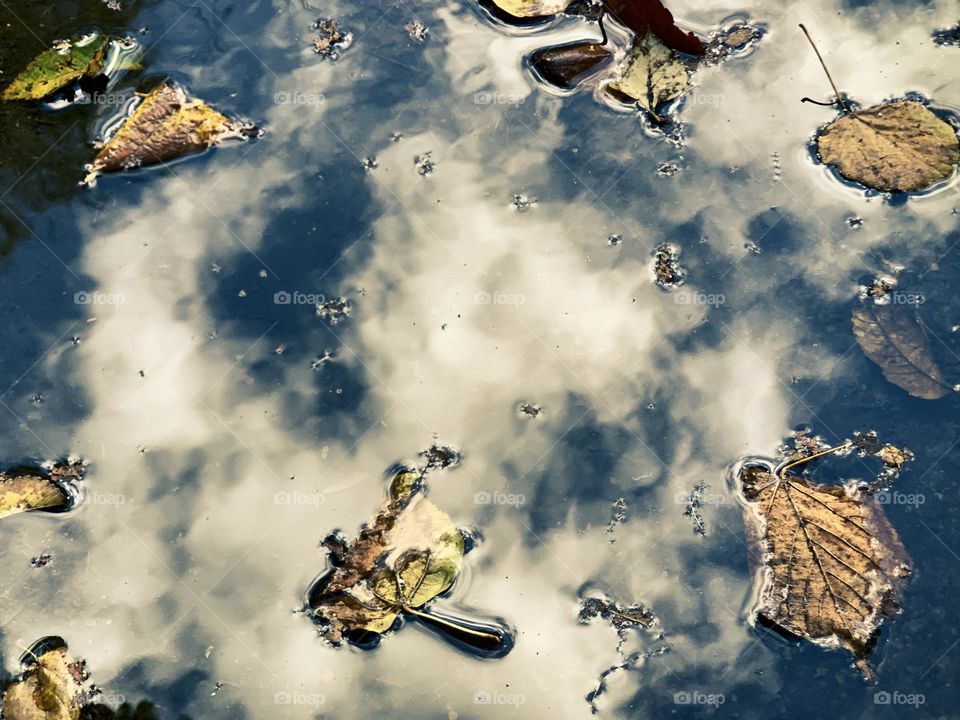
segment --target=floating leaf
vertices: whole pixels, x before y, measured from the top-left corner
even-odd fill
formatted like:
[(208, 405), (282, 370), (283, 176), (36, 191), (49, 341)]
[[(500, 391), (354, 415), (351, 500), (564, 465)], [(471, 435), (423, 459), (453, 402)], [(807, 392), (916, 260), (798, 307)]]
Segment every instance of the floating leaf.
[(878, 365), (888, 380), (917, 398), (930, 399), (941, 398), (953, 391), (953, 387), (945, 381), (939, 367), (931, 355), (927, 334), (916, 312), (899, 305), (874, 305), (855, 308), (853, 312), (853, 333), (858, 343), (868, 358)]
[(88, 697), (83, 685), (87, 678), (83, 663), (73, 660), (67, 650), (66, 644), (59, 638), (45, 638), (34, 645), (25, 661), (26, 669), (20, 679), (14, 682), (7, 688), (3, 697), (2, 709), (5, 720), (80, 720), (82, 707)]
[(656, 36), (664, 46), (673, 50), (694, 55), (703, 55), (705, 51), (703, 44), (693, 32), (685, 32), (677, 26), (672, 14), (659, 0), (603, 0), (604, 8), (619, 22), (634, 32), (637, 38), (650, 34)]
[(362, 528), (356, 540), (348, 545), (338, 534), (328, 537), (324, 543), (330, 552), (333, 569), (319, 580), (311, 590), (309, 601), (314, 616), (324, 627), (323, 634), (332, 644), (339, 644), (347, 633), (359, 631), (385, 633), (400, 613), (415, 611), (452, 585), (461, 568), (465, 540), (450, 518), (420, 493), (422, 473), (404, 469), (391, 480), (390, 498), (371, 523)]
[(924, 189), (951, 176), (960, 160), (960, 143), (954, 129), (919, 102), (904, 100), (892, 102), (846, 114), (829, 124), (821, 133), (817, 141), (819, 157), (826, 164), (833, 165), (844, 178), (881, 191), (915, 191)]
[(165, 162), (187, 154), (199, 152), (219, 143), (224, 139), (249, 137), (256, 133), (255, 128), (224, 116), (201, 101), (189, 98), (183, 90), (168, 83), (163, 83), (144, 97), (134, 112), (105, 144), (89, 167), (88, 182), (100, 172), (111, 172)]
[(70, 481), (82, 478), (83, 468), (82, 464), (62, 464), (56, 466), (49, 472), (41, 468), (21, 468), (5, 473), (0, 473), (0, 518), (23, 512), (38, 510), (56, 510), (68, 507), (73, 500), (66, 487)]
[(635, 101), (656, 119), (664, 120), (657, 112), (658, 106), (682, 96), (689, 85), (687, 69), (671, 49), (664, 45), (655, 35), (648, 33), (637, 40), (627, 57), (620, 78), (608, 85), (608, 89), (616, 95), (624, 96)]
[(587, 76), (612, 57), (612, 52), (602, 45), (594, 43), (578, 43), (540, 49), (530, 55), (530, 64), (544, 80), (560, 88), (571, 89), (575, 87)]
[(781, 468), (775, 475), (767, 467), (746, 466), (737, 475), (745, 502), (745, 519), (755, 555), (759, 558), (761, 586), (757, 609), (758, 620), (789, 636), (809, 640), (827, 647), (843, 647), (854, 654), (857, 666), (866, 677), (873, 677), (867, 659), (883, 619), (895, 613), (902, 587), (910, 571), (908, 557), (896, 533), (873, 494), (862, 485), (840, 487), (817, 484), (789, 473), (790, 467), (836, 450), (832, 448)]
[(37, 56), (11, 83), (0, 96), (4, 100), (40, 100), (84, 77), (92, 77), (98, 74), (102, 66), (110, 41), (108, 36), (93, 34), (72, 42), (63, 42)]
[(495, 6), (513, 17), (522, 18), (544, 17), (554, 15), (563, 11), (570, 4), (570, 0), (492, 0)]

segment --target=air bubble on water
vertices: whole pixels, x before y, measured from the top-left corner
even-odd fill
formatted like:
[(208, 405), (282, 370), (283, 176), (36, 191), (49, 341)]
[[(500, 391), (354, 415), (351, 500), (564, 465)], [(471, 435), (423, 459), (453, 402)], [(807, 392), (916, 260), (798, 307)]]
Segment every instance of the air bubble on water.
[(266, 269), (261, 269), (258, 274), (258, 277), (262, 278), (266, 278), (268, 277), (268, 273)]
[(214, 274), (218, 274), (220, 273), (222, 269), (220, 265), (216, 263), (211, 263), (210, 269)]
[(241, 289), (238, 293), (238, 297), (243, 298), (247, 297), (247, 292), (243, 289)]
[(772, 178), (774, 183), (779, 182), (782, 176), (782, 169), (780, 156), (779, 152), (773, 152), (771, 157), (772, 161)]

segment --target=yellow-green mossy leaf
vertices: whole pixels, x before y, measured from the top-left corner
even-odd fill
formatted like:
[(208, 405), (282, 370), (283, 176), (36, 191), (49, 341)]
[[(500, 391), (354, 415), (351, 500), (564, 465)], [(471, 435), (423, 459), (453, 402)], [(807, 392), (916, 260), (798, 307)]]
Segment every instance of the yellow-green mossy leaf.
[(71, 42), (64, 42), (40, 54), (16, 77), (0, 96), (4, 100), (40, 100), (86, 76), (95, 76), (100, 70), (110, 43), (109, 37), (93, 34)]

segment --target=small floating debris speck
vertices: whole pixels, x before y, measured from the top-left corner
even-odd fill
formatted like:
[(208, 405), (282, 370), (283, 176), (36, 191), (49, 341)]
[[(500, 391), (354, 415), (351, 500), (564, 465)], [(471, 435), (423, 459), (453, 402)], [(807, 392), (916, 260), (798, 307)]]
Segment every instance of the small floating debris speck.
[(317, 305), (316, 313), (319, 317), (329, 320), (331, 324), (335, 325), (350, 315), (352, 309), (347, 299), (342, 298), (331, 299)]
[(658, 245), (654, 252), (654, 267), (655, 283), (663, 289), (670, 290), (683, 284), (685, 279), (686, 273), (679, 263), (680, 248), (671, 243), (663, 242)]
[(414, 158), (414, 163), (417, 173), (421, 176), (430, 176), (434, 171), (436, 166), (432, 158), (432, 151), (426, 151), (423, 155), (419, 155)]
[(691, 517), (693, 521), (693, 529), (695, 533), (701, 536), (706, 536), (706, 524), (699, 511), (702, 504), (704, 492), (708, 486), (704, 481), (700, 481), (694, 488), (686, 499), (686, 504), (683, 515), (687, 517)]
[(49, 553), (43, 553), (38, 556), (31, 559), (30, 563), (33, 568), (41, 568), (45, 567), (51, 563), (52, 559), (52, 555)]
[(398, 131), (395, 131), (391, 136), (391, 138), (390, 138), (392, 142), (399, 142), (403, 137), (402, 133)]
[(333, 61), (338, 60), (340, 51), (346, 50), (352, 42), (353, 38), (352, 34), (341, 29), (338, 21), (328, 18), (318, 18), (314, 23), (313, 27), (317, 34), (313, 41), (313, 49), (315, 53), (323, 58)]
[(222, 269), (220, 265), (216, 263), (212, 263), (210, 267), (211, 272), (215, 274), (219, 274), (220, 273)]
[(619, 234), (612, 234), (607, 238), (608, 245), (614, 247), (619, 246), (622, 242), (622, 236)]
[[(607, 533), (612, 534), (614, 531), (617, 525), (625, 521), (627, 517), (626, 511), (627, 505), (625, 499), (621, 497), (613, 503), (611, 514), (611, 519), (606, 530)], [(612, 538), (611, 543), (615, 542)]]
[(537, 199), (531, 196), (524, 194), (515, 194), (512, 198), (512, 206), (519, 212), (525, 212), (537, 204)]
[(369, 171), (376, 169), (379, 165), (378, 158), (371, 156), (364, 158), (362, 162), (364, 170)]
[(422, 23), (418, 19), (404, 24), (403, 29), (411, 39), (417, 42), (422, 43), (427, 40), (429, 33), (429, 29)]
[(541, 406), (528, 402), (522, 402), (518, 408), (518, 414), (522, 417), (526, 417), (530, 418), (539, 417), (543, 412)]
[(462, 454), (456, 447), (447, 445), (442, 445), (434, 441), (429, 448), (419, 453), (419, 456), (425, 459), (426, 464), (424, 469), (443, 469), (458, 465), (462, 459)]
[(854, 216), (847, 219), (847, 225), (852, 229), (858, 229), (862, 227), (864, 222), (862, 218), (858, 216)]
[(681, 172), (681, 168), (677, 165), (673, 163), (663, 163), (656, 169), (656, 174), (660, 177), (672, 177)]
[(311, 362), (311, 369), (315, 371), (319, 371), (322, 367), (324, 365), (332, 361), (332, 356), (329, 350), (325, 350), (323, 355), (319, 356), (315, 358)]
[(861, 285), (859, 288), (859, 295), (860, 299), (865, 299), (872, 298), (875, 304), (882, 305), (889, 304), (890, 300), (889, 295), (897, 287), (897, 279), (889, 275), (880, 275), (872, 280), (869, 285)]

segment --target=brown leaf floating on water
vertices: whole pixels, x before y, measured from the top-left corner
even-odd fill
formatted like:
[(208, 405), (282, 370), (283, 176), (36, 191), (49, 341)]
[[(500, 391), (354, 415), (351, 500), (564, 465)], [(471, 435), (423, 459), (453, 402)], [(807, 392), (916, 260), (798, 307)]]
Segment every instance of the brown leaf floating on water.
[(953, 386), (945, 380), (939, 367), (931, 355), (927, 334), (916, 312), (901, 305), (868, 305), (855, 308), (853, 312), (853, 333), (858, 343), (868, 358), (879, 366), (887, 380), (903, 389), (913, 396), (924, 399), (939, 399), (954, 391)]
[(608, 60), (613, 57), (613, 53), (602, 44), (592, 43), (575, 43), (566, 45), (542, 48), (533, 52), (530, 57), (531, 65), (544, 81), (563, 89), (573, 89)]
[(874, 677), (867, 661), (883, 619), (896, 613), (904, 582), (910, 572), (909, 560), (899, 537), (872, 493), (866, 487), (821, 485), (789, 473), (791, 467), (839, 449), (835, 447), (784, 466), (775, 474), (765, 467), (747, 466), (741, 469), (737, 477), (745, 504), (745, 520), (753, 554), (759, 563), (758, 579), (761, 583), (756, 611), (758, 621), (794, 638), (807, 639), (825, 647), (843, 647), (855, 655), (857, 666), (868, 680)]
[(188, 97), (183, 89), (165, 82), (144, 96), (134, 112), (106, 142), (88, 168), (89, 172), (85, 182), (91, 183), (100, 172), (112, 172), (166, 162), (188, 154), (200, 152), (229, 138), (247, 138), (256, 135), (256, 128), (229, 118), (199, 100)]
[(68, 483), (82, 478), (84, 469), (81, 463), (66, 463), (56, 465), (52, 470), (48, 471), (42, 468), (18, 468), (0, 474), (0, 518), (23, 512), (39, 510), (54, 510), (67, 507), (73, 500), (67, 488)]
[(67, 647), (61, 638), (51, 637), (37, 641), (25, 657), (25, 671), (19, 679), (8, 686), (3, 696), (2, 711), (6, 720), (79, 720), (82, 708), (88, 698), (84, 684), (88, 678), (83, 661), (74, 660), (67, 651)]

